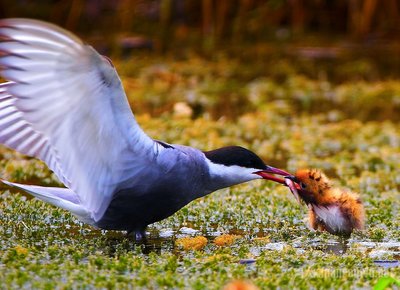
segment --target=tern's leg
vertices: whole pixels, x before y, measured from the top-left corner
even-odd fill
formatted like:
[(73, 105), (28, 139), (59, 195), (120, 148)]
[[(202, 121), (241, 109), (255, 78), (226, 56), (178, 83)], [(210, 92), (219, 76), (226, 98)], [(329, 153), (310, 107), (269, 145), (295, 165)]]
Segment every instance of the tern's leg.
[(136, 229), (134, 230), (128, 231), (127, 235), (130, 236), (132, 236), (135, 240), (137, 242), (144, 242), (146, 239), (146, 234), (145, 229), (140, 230)]
[(135, 240), (138, 241), (142, 241), (146, 239), (146, 236), (145, 231), (135, 231)]

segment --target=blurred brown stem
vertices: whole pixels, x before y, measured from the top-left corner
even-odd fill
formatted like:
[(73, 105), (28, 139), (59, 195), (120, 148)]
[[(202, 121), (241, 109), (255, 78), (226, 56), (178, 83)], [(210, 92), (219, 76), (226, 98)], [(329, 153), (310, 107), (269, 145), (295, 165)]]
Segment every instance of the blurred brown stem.
[(202, 3), (202, 13), (203, 17), (202, 21), (203, 31), (203, 49), (206, 51), (212, 50), (214, 47), (214, 31), (213, 10), (213, 0), (203, 0)]
[(170, 34), (171, 28), (170, 30), (171, 14), (172, 4), (172, 0), (161, 0), (160, 7), (160, 22), (161, 26), (160, 33), (160, 39), (161, 41), (160, 46), (160, 50), (163, 54), (167, 49), (167, 44), (169, 40)]
[(80, 17), (82, 13), (84, 4), (82, 0), (72, 0), (68, 16), (65, 27), (70, 30), (75, 31)]

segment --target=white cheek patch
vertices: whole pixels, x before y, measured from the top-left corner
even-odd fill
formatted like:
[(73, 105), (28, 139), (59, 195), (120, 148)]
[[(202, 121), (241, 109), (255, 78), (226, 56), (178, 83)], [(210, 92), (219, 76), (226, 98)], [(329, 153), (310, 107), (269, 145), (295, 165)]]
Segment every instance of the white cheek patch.
[(326, 226), (330, 228), (336, 232), (339, 232), (346, 229), (346, 221), (339, 207), (335, 205), (326, 207), (322, 206), (311, 205), (315, 213), (326, 225)]
[(207, 158), (205, 158), (209, 168), (209, 172), (211, 176), (217, 176), (222, 178), (234, 184), (245, 182), (256, 179), (262, 179), (262, 177), (254, 173), (261, 170), (260, 169), (248, 168), (243, 167), (235, 165), (229, 166), (214, 163)]

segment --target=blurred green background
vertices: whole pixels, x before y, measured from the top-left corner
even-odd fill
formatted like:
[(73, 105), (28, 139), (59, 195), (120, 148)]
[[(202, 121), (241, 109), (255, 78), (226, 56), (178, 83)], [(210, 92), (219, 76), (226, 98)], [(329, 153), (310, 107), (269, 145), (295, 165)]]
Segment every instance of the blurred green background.
[[(63, 0), (59, 1), (43, 0), (34, 1), (24, 0), (0, 0), (0, 17), (28, 17), (46, 20), (57, 24), (82, 36), (99, 49), (110, 54), (128, 55), (132, 49), (141, 49), (156, 53), (169, 53), (178, 57), (184, 57), (193, 52), (212, 58), (221, 52), (245, 60), (257, 60), (262, 61), (279, 57), (299, 61), (300, 70), (317, 78), (322, 70), (339, 82), (351, 77), (371, 80), (383, 77), (394, 77), (400, 74), (400, 3), (396, 0), (340, 0), (336, 1), (322, 0), (271, 0), (267, 1), (251, 0), (149, 0), (118, 0), (114, 1), (98, 0)], [(358, 59), (352, 72), (348, 67), (340, 69), (334, 67), (337, 60), (348, 61)], [(313, 62), (325, 64), (325, 68), (311, 70), (306, 66)]]
[[(400, 3), (396, 0), (352, 0), (346, 1), (312, 0), (271, 0), (267, 1), (247, 0), (196, 0), (121, 0), (117, 1), (73, 0), (54, 1), (0, 0), (0, 17), (31, 17), (50, 21), (76, 33), (102, 53), (112, 57), (126, 82), (128, 93), (135, 102), (135, 113), (149, 113), (156, 116), (171, 109), (174, 103), (181, 101), (188, 103), (193, 111), (192, 117), (197, 117), (207, 113), (216, 118), (223, 116), (233, 119), (258, 107), (265, 102), (278, 101), (288, 102), (299, 111), (311, 114), (330, 111), (334, 107), (342, 116), (368, 120), (400, 119), (399, 85), (395, 81), (400, 75)], [(372, 83), (372, 88), (366, 88), (365, 82)], [(131, 95), (130, 88), (135, 89), (135, 96)]]

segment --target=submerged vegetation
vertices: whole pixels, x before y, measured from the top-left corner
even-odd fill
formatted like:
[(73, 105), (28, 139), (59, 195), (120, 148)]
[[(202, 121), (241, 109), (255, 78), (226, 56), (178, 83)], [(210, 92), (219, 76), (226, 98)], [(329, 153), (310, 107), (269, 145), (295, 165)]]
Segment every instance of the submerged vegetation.
[[(185, 144), (205, 150), (233, 144), (244, 146), (258, 153), (266, 163), (293, 172), (300, 168), (320, 168), (338, 185), (359, 193), (364, 202), (367, 218), (365, 231), (355, 231), (349, 240), (309, 230), (303, 220), (308, 210), (299, 206), (287, 188), (266, 181), (255, 181), (219, 191), (193, 202), (171, 217), (149, 227), (147, 244), (137, 245), (123, 233), (101, 231), (82, 224), (64, 210), (58, 209), (4, 186), (0, 194), (0, 288), (127, 288), (168, 288), (219, 289), (229, 281), (240, 279), (250, 281), (261, 288), (351, 288), (367, 288), (376, 284), (381, 277), (400, 278), (400, 171), (400, 82), (392, 80), (377, 82), (356, 81), (335, 83), (323, 78), (316, 80), (299, 74), (289, 63), (278, 62), (264, 74), (262, 64), (245, 64), (240, 61), (222, 58), (213, 62), (194, 57), (187, 60), (151, 60), (143, 58), (116, 63), (138, 122), (150, 136), (167, 142)], [(43, 163), (1, 147), (1, 177), (15, 182), (59, 186), (59, 182)], [(184, 249), (181, 239), (198, 236), (207, 237), (197, 239), (201, 245), (193, 250)]]

